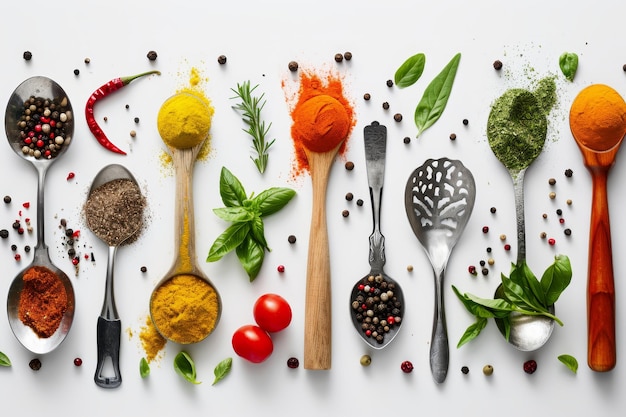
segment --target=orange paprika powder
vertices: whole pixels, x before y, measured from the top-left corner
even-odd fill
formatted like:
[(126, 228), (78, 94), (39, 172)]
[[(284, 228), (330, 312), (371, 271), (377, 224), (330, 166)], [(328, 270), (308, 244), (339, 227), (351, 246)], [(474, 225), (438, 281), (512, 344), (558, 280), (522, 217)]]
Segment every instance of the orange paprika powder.
[(23, 277), (23, 288), (20, 295), (18, 316), (23, 323), (31, 328), (40, 338), (47, 338), (53, 335), (59, 327), (68, 304), (67, 294), (64, 285), (58, 276), (48, 268), (40, 266), (33, 266), (24, 272)]

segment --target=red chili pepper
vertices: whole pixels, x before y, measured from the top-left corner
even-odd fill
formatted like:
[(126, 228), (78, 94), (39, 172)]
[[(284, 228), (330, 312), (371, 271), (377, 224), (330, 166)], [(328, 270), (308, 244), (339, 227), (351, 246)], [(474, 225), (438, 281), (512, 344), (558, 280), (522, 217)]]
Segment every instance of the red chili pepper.
[(107, 137), (97, 122), (94, 115), (94, 106), (98, 100), (102, 99), (114, 92), (128, 85), (129, 83), (137, 78), (147, 75), (154, 74), (160, 75), (160, 71), (154, 70), (131, 76), (115, 78), (94, 91), (88, 100), (85, 109), (85, 114), (88, 126), (90, 130), (94, 135), (100, 144), (110, 151), (125, 155), (126, 153), (113, 144)]

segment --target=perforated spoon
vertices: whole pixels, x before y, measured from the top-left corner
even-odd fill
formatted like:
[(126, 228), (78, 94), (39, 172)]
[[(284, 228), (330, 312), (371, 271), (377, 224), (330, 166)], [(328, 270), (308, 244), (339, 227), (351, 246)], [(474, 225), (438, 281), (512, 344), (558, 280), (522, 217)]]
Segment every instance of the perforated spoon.
[(434, 317), (430, 350), (430, 366), (433, 377), (437, 383), (441, 383), (446, 379), (449, 362), (449, 347), (444, 302), (443, 286), (446, 268), (452, 250), (458, 241), (470, 217), (474, 205), (476, 188), (473, 175), (460, 161), (441, 158), (436, 160), (430, 159), (411, 173), (405, 188), (405, 207), (408, 219), (414, 233), (420, 242), (427, 254), (433, 269), (435, 281)]
[[(36, 76), (28, 79), (21, 83), (11, 95), (5, 113), (5, 128), (8, 141), (15, 153), (33, 165), (37, 171), (38, 176), (37, 189), (37, 215), (36, 219), (37, 243), (34, 249), (33, 261), (14, 278), (9, 289), (7, 299), (7, 312), (10, 326), (14, 335), (23, 346), (32, 352), (38, 354), (49, 353), (61, 344), (65, 339), (72, 325), (75, 308), (75, 297), (72, 283), (66, 274), (52, 263), (44, 236), (45, 225), (44, 204), (45, 179), (48, 168), (65, 153), (72, 141), (74, 126), (72, 107), (65, 91), (54, 81), (46, 77)], [(34, 266), (44, 266), (56, 274), (64, 285), (67, 296), (67, 307), (58, 329), (50, 337), (44, 338), (40, 337), (29, 327), (23, 324), (19, 317), (19, 303), (21, 292), (23, 288), (23, 273)], [(64, 126), (66, 137), (63, 146), (57, 151), (56, 156), (50, 159), (43, 157), (37, 159), (24, 152), (18, 123), (24, 108), (24, 104), (31, 96), (66, 101), (66, 114), (68, 118)]]

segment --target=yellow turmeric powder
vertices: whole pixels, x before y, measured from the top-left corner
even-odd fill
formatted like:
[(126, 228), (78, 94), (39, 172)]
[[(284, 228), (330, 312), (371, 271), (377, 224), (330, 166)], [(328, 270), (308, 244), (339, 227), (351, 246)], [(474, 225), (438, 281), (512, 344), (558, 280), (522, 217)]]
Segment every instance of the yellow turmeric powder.
[(157, 120), (158, 130), (161, 137), (166, 144), (177, 149), (181, 149), (190, 148), (200, 144), (207, 138), (211, 125), (211, 121), (214, 110), (201, 96), (187, 92), (182, 92), (174, 95), (166, 100), (159, 111)]
[(161, 335), (172, 341), (183, 344), (197, 343), (207, 337), (214, 329), (219, 318), (219, 303), (218, 296), (214, 288), (206, 281), (193, 275), (183, 274), (169, 279), (156, 289), (151, 300), (151, 313), (154, 324)]
[(616, 145), (616, 138), (622, 139), (626, 133), (626, 104), (618, 92), (608, 86), (601, 84), (594, 84), (583, 89), (575, 99), (570, 110), (570, 128), (580, 142), (585, 146), (596, 151), (606, 151)]
[(139, 336), (144, 350), (146, 354), (146, 358), (147, 362), (152, 362), (159, 354), (166, 344), (166, 340), (157, 330), (150, 316), (148, 316), (145, 324), (142, 328)]

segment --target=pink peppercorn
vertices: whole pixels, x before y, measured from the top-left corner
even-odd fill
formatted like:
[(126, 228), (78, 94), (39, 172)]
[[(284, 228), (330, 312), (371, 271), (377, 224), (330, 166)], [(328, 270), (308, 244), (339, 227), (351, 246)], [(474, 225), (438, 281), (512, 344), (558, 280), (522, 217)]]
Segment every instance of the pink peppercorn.
[(279, 265), (277, 268), (278, 272), (282, 273), (286, 270), (285, 269), (284, 265)]
[(554, 238), (549, 238), (548, 241), (549, 245), (553, 245), (551, 246), (555, 245), (556, 242)]
[(509, 244), (505, 244), (504, 247), (505, 250), (508, 251), (511, 249), (511, 245)]
[(489, 229), (489, 227), (487, 226), (483, 226), (482, 231), (484, 233), (488, 233)]

